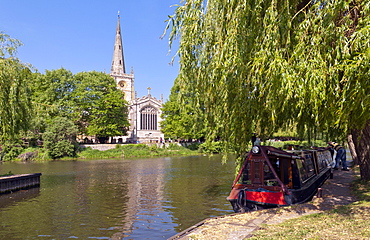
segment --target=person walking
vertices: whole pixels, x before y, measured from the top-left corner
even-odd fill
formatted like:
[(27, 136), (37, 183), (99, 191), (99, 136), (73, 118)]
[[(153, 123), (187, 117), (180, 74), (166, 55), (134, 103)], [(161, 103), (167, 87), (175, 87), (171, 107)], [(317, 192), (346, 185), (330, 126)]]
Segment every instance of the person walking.
[(346, 160), (346, 151), (344, 147), (339, 144), (335, 142), (330, 142), (332, 141), (328, 142), (329, 147), (327, 148), (331, 148), (335, 150), (336, 152), (335, 165), (334, 169), (337, 170), (338, 170), (340, 163), (341, 160), (342, 162), (342, 170), (345, 171), (349, 171)]

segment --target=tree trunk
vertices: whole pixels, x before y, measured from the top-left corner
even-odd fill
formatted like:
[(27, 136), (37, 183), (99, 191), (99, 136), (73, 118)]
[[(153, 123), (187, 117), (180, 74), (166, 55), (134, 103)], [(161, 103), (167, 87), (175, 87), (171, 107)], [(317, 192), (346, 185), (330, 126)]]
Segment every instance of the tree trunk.
[[(352, 135), (352, 139), (355, 147), (355, 151), (354, 151), (357, 155), (358, 165), (359, 163), (361, 179), (366, 181), (370, 180), (370, 121), (368, 121), (364, 128), (362, 130), (358, 130), (354, 129), (351, 131)], [(352, 151), (351, 149), (351, 153), (352, 155)]]
[(351, 153), (353, 161), (353, 165), (359, 165), (358, 156), (357, 157), (356, 147), (358, 140), (357, 142), (358, 131), (356, 130), (351, 130), (351, 132), (348, 136), (348, 143), (349, 149)]

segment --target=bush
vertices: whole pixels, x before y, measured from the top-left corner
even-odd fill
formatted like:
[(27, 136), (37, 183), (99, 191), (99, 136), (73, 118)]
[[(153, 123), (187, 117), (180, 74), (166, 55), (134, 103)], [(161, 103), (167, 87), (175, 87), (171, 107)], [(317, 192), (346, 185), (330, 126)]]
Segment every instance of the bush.
[(186, 148), (190, 149), (191, 150), (199, 150), (199, 146), (202, 144), (197, 142), (196, 143), (192, 143), (186, 146)]
[[(91, 149), (91, 147), (89, 147), (81, 150), (81, 151), (78, 155), (79, 158), (90, 159), (94, 159), (100, 158), (98, 159), (109, 158), (113, 158), (118, 157), (116, 153), (117, 151), (117, 147), (113, 153), (109, 150), (105, 151), (100, 151), (96, 149)], [(119, 156), (122, 155), (122, 150), (120, 154)]]
[(44, 146), (48, 151), (48, 155), (53, 159), (64, 157), (75, 157), (77, 148), (76, 135), (78, 131), (77, 127), (73, 123), (73, 122), (66, 118), (58, 117), (53, 120), (52, 124), (48, 126), (43, 136), (44, 142)]
[(7, 143), (9, 144), (4, 144), (2, 147), (2, 151), (0, 156), (0, 160), (3, 161), (11, 161), (16, 159), (18, 155), (22, 152), (23, 148), (18, 144), (11, 144)]
[(52, 145), (54, 146), (47, 145), (48, 151), (49, 156), (53, 158), (54, 159), (68, 156), (69, 157), (74, 157), (75, 155), (75, 147), (70, 141), (66, 140), (63, 140), (56, 142)]
[(151, 146), (150, 144), (150, 148), (149, 146), (150, 151), (155, 152), (157, 151), (157, 145), (156, 144), (152, 144)]
[(220, 141), (216, 141), (218, 142), (206, 142), (199, 145), (199, 151), (205, 153), (219, 153), (223, 152), (223, 145), (224, 143)]
[(172, 150), (179, 150), (183, 148), (182, 146), (177, 144), (178, 143), (170, 143), (167, 148), (167, 149)]

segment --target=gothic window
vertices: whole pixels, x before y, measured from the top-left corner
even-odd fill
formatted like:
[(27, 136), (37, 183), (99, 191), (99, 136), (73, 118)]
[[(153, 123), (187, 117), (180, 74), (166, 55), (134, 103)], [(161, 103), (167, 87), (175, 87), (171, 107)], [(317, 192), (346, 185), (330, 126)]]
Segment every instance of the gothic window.
[(140, 124), (141, 130), (157, 130), (157, 111), (154, 107), (148, 106), (146, 107), (144, 107), (140, 112)]

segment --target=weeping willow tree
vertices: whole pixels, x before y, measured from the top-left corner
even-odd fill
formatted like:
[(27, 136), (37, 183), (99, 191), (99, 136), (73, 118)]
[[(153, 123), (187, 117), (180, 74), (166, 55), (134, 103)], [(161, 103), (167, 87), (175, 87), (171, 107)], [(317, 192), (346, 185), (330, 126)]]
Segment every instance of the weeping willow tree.
[(0, 144), (13, 141), (19, 136), (18, 134), (22, 131), (26, 131), (29, 125), (31, 108), (30, 93), (26, 83), (27, 79), (31, 78), (31, 72), (28, 67), (21, 63), (18, 59), (14, 58), (15, 51), (21, 44), (18, 40), (10, 38), (9, 36), (4, 33), (0, 32)]
[(324, 0), (189, 0), (178, 5), (168, 24), (170, 44), (179, 39), (179, 48), (177, 54), (180, 60), (180, 71), (176, 83), (180, 88), (178, 94), (178, 102), (184, 102), (189, 91), (194, 97), (194, 108), (202, 112), (209, 139), (219, 135), (240, 154), (245, 150), (253, 131), (258, 128), (261, 133), (268, 135), (283, 127), (296, 126), (299, 134), (312, 138), (314, 132), (326, 133), (327, 137), (339, 141), (350, 135), (353, 143), (353, 150), (357, 153), (363, 179), (370, 179), (370, 138), (370, 109), (369, 89), (370, 31), (369, 27), (370, 1)]

